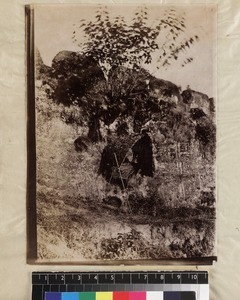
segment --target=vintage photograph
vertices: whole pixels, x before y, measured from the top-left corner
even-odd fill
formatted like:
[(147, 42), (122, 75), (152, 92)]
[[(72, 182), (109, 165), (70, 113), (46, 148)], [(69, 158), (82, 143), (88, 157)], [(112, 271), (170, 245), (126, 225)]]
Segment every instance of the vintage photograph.
[(37, 262), (110, 263), (137, 263), (160, 260), (216, 260), (215, 233), (216, 211), (216, 16), (216, 5), (196, 5), (37, 5), (33, 7), (32, 38), (32, 61), (34, 65), (34, 73), (31, 79), (34, 83), (34, 96), (27, 100), (34, 108), (34, 113), (29, 118), (35, 141), (30, 151), (35, 162), (33, 174), (28, 176), (35, 182), (35, 198), (30, 200), (35, 210)]

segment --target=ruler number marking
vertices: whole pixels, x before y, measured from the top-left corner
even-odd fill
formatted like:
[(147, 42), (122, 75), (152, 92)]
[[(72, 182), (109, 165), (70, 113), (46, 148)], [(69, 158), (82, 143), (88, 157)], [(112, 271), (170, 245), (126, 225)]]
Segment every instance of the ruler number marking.
[[(190, 283), (198, 284), (204, 283), (200, 280), (208, 279), (208, 273), (197, 273), (199, 272), (193, 273), (189, 272), (181, 273), (181, 272), (173, 274), (173, 273), (163, 273), (158, 275), (157, 273), (151, 274), (150, 278), (147, 273), (143, 274), (139, 273), (135, 275), (139, 280), (143, 280), (148, 283), (148, 280), (155, 278), (157, 280), (161, 280), (165, 285), (167, 281), (166, 274), (171, 274), (171, 277), (177, 279), (179, 284), (182, 284), (182, 280), (190, 280), (189, 284)], [(66, 284), (67, 279), (64, 274), (55, 273), (48, 273), (34, 274), (35, 280), (39, 280), (36, 285), (41, 284), (43, 289), (43, 285), (49, 285), (51, 291), (51, 285), (57, 284), (54, 280), (58, 280), (58, 284), (67, 285)], [(116, 277), (115, 273), (109, 273), (105, 274), (105, 278), (110, 284), (109, 280), (111, 280), (111, 283), (115, 283)], [(93, 273), (88, 275), (89, 279), (91, 279), (91, 282), (95, 281), (95, 284), (99, 284), (99, 274)], [(83, 279), (82, 274), (77, 274), (73, 277), (72, 273), (69, 277), (75, 280), (75, 284), (77, 279), (78, 284), (83, 284), (82, 281)], [(116, 273), (120, 278), (124, 279), (125, 273), (121, 273)], [(126, 273), (126, 275), (129, 275), (130, 279), (129, 285), (134, 274), (135, 273)], [(60, 289), (60, 285), (58, 288)], [(152, 283), (154, 282), (149, 282)]]

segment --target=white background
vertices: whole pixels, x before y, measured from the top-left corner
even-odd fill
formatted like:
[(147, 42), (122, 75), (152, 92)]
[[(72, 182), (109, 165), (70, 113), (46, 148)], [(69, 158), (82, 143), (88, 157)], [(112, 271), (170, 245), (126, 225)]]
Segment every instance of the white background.
[[(38, 270), (67, 270), (71, 271), (96, 270), (96, 267), (64, 266), (31, 266), (26, 264), (26, 124), (27, 120), (26, 111), (25, 60), (24, 56), (25, 50), (24, 5), (30, 3), (23, 0), (0, 0), (0, 99), (1, 103), (0, 118), (0, 268), (0, 299), (9, 300), (25, 300), (30, 299), (31, 291), (31, 272)], [(218, 181), (218, 246), (218, 262), (209, 268), (200, 267), (197, 269), (208, 269), (210, 273), (210, 300), (239, 300), (240, 286), (240, 148), (240, 99), (239, 95), (240, 79), (240, 0), (221, 0), (213, 2), (218, 4), (218, 95), (217, 99), (218, 111), (218, 147), (217, 151)], [(183, 267), (179, 268), (158, 266), (145, 268), (136, 266), (127, 269), (132, 270), (196, 269), (196, 267)], [(73, 3), (73, 1), (39, 1), (32, 0), (31, 3)], [(181, 3), (201, 3), (196, 1), (181, 1)], [(150, 1), (154, 3), (170, 3), (167, 1)], [(126, 269), (121, 266), (113, 268), (117, 270)], [(98, 270), (109, 270), (105, 267), (99, 267)], [(180, 3), (180, 1), (171, 1), (171, 3)], [(213, 3), (209, 1), (202, 1), (202, 3)], [(115, 3), (124, 3), (117, 0)]]

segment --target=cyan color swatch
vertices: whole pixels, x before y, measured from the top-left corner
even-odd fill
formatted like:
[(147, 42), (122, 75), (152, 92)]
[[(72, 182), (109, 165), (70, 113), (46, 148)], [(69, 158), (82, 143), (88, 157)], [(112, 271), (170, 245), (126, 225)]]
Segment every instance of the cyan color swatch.
[(79, 297), (79, 293), (77, 292), (64, 292), (63, 291), (61, 300), (77, 300), (81, 299)]

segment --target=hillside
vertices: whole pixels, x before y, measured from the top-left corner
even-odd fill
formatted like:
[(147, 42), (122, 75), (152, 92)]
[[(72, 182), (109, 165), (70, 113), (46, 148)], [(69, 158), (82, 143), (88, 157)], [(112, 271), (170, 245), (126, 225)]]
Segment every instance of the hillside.
[[(215, 208), (215, 130), (213, 113), (200, 106), (209, 99), (196, 100), (193, 92), (187, 102), (177, 86), (172, 83), (153, 77), (144, 70), (137, 71), (120, 68), (111, 71), (108, 84), (97, 64), (82, 57), (75, 53), (62, 52), (56, 56), (50, 69), (45, 67), (39, 58), (37, 62), (38, 82), (36, 93), (37, 179), (38, 251), (39, 259), (66, 261), (64, 260), (133, 259), (186, 258), (214, 256)], [(140, 138), (142, 128), (146, 129), (151, 139), (154, 168), (154, 177), (142, 176), (139, 172), (131, 177), (123, 187), (120, 180), (114, 184), (99, 173), (99, 168), (103, 152), (106, 147), (114, 150), (116, 160), (120, 162), (131, 154), (132, 145)], [(117, 167), (114, 160), (111, 166), (112, 170)]]

